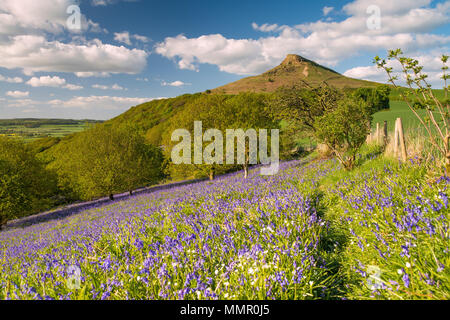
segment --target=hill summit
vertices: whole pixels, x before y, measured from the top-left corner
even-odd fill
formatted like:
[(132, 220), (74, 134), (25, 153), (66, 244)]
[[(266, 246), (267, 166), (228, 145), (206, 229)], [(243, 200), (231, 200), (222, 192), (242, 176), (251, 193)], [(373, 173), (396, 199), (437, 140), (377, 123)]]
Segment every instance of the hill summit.
[(378, 83), (350, 78), (346, 77), (331, 69), (318, 64), (315, 62), (295, 54), (288, 54), (281, 64), (270, 70), (260, 75), (245, 78), (214, 89), (213, 92), (217, 93), (234, 94), (242, 92), (272, 92), (280, 87), (285, 86), (299, 85), (305, 87), (310, 86), (314, 87), (325, 81), (331, 86), (338, 88), (346, 88), (373, 87), (379, 85)]

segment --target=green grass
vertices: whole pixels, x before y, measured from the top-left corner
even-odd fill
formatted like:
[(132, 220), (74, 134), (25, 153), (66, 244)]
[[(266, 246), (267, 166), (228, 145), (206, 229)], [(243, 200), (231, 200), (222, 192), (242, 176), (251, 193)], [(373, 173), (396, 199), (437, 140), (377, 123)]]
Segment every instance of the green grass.
[[(419, 121), (415, 115), (404, 101), (390, 101), (390, 109), (388, 110), (381, 111), (375, 114), (373, 118), (372, 127), (375, 128), (378, 122), (382, 127), (385, 120), (388, 124), (388, 131), (390, 132), (394, 131), (395, 124), (395, 120), (400, 117), (402, 120), (403, 126), (405, 131), (409, 129), (414, 129), (420, 127), (421, 125)], [(425, 111), (423, 110), (418, 110), (418, 115), (425, 116)], [(441, 120), (440, 116), (436, 111), (435, 116), (437, 121)]]
[[(400, 95), (400, 93), (404, 92), (408, 89), (402, 88), (393, 88), (390, 96), (391, 101), (401, 101), (403, 100)], [(445, 91), (442, 89), (433, 89), (432, 91), (436, 98), (442, 101), (445, 100)]]
[(16, 137), (24, 139), (27, 142), (35, 141), (35, 140), (46, 137), (63, 137), (73, 133), (75, 133), (83, 131), (90, 126), (90, 123), (80, 122), (77, 124), (60, 124), (45, 124), (35, 128), (29, 128), (22, 125), (0, 125), (0, 135), (6, 135), (12, 137)]

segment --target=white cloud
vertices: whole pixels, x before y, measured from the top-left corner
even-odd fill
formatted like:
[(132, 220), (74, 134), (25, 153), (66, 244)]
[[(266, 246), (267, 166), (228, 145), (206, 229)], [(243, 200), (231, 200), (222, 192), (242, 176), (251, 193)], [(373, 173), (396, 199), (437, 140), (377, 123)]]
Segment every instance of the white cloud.
[[(68, 28), (67, 21), (70, 16), (67, 12), (68, 7), (75, 4), (79, 4), (79, 0), (0, 0), (0, 67), (11, 69), (19, 68), (27, 75), (31, 75), (35, 72), (72, 72), (82, 77), (119, 73), (137, 74), (145, 68), (148, 54), (143, 50), (133, 49), (107, 44), (97, 39), (88, 41), (81, 35), (76, 36), (72, 34), (72, 42), (66, 43), (61, 41), (61, 34), (66, 35), (67, 32), (73, 32), (72, 28)], [(81, 17), (82, 29), (74, 32), (91, 31), (100, 31), (99, 25), (86, 18), (81, 10)], [(141, 41), (147, 41), (146, 37), (133, 34), (132, 38)]]
[(124, 90), (124, 88), (117, 84), (115, 84), (111, 86), (97, 84), (93, 84), (95, 85), (92, 85), (92, 88), (104, 90)]
[(39, 77), (34, 77), (32, 78), (28, 81), (25, 83), (33, 87), (61, 87), (65, 85), (66, 84), (66, 80), (61, 78), (57, 76), (52, 77), (50, 76), (43, 76)]
[(114, 40), (118, 41), (119, 42), (124, 43), (128, 45), (131, 45), (130, 36), (129, 32), (125, 31), (126, 32), (118, 33), (114, 33)]
[(114, 34), (114, 40), (120, 42), (120, 43), (124, 43), (128, 45), (131, 45), (131, 38), (133, 38), (138, 41), (145, 43), (149, 42), (150, 40), (148, 37), (140, 35), (134, 34), (136, 35), (129, 35), (131, 34), (127, 31), (123, 31), (125, 32), (115, 33)]
[(163, 81), (162, 84), (164, 86), (168, 86), (179, 87), (187, 85), (191, 85), (188, 83), (186, 83), (182, 81), (176, 80), (178, 81), (168, 82)]
[(7, 93), (6, 91), (6, 96), (9, 96), (15, 98), (20, 98), (27, 97), (29, 96), (29, 92), (27, 90), (26, 92), (20, 91), (8, 91)]
[(330, 7), (326, 6), (323, 8), (323, 12), (324, 16), (326, 16), (334, 10), (334, 7)]
[[(94, 6), (105, 6), (117, 3), (122, 0), (91, 0), (91, 4)], [(140, 0), (123, 0), (121, 1), (130, 2), (135, 2)]]
[(73, 72), (79, 75), (101, 73), (122, 73), (135, 74), (141, 72), (145, 67), (148, 54), (143, 50), (133, 49), (106, 44), (97, 39), (81, 44), (70, 43), (66, 44), (58, 41), (47, 41), (43, 36), (25, 35), (11, 37), (10, 41), (6, 43), (0, 43), (0, 66), (8, 69), (21, 68), (27, 74), (35, 72)]
[(280, 26), (277, 24), (267, 24), (259, 25), (255, 23), (252, 23), (252, 28), (255, 30), (263, 32), (273, 32), (282, 30), (282, 29), (287, 26)]
[[(333, 66), (350, 57), (367, 53), (377, 53), (381, 50), (401, 47), (406, 52), (413, 52), (446, 45), (450, 43), (450, 37), (427, 33), (438, 27), (443, 26), (450, 22), (450, 1), (430, 7), (431, 0), (407, 0), (403, 1), (381, 0), (355, 0), (342, 8), (348, 17), (341, 21), (320, 21), (288, 27), (268, 24), (260, 26), (253, 22), (252, 27), (257, 30), (278, 32), (278, 34), (257, 39), (238, 39), (226, 38), (220, 34), (205, 35), (195, 38), (188, 38), (183, 35), (167, 38), (162, 42), (157, 44), (155, 49), (156, 53), (176, 61), (180, 69), (198, 70), (199, 64), (209, 64), (216, 65), (221, 71), (237, 74), (255, 74), (265, 71), (281, 62), (288, 53), (297, 53), (324, 65)], [(367, 20), (369, 16), (366, 11), (369, 5), (379, 5), (382, 10), (381, 28), (377, 30), (372, 30), (367, 27)]]
[(144, 98), (126, 97), (104, 96), (78, 96), (68, 100), (52, 100), (48, 103), (54, 108), (70, 108), (93, 109), (98, 109), (111, 110), (128, 108), (134, 105), (140, 104), (156, 99), (161, 99), (159, 98)]
[(67, 84), (65, 79), (64, 79), (57, 76), (50, 77), (52, 76), (43, 76), (39, 77), (33, 77), (28, 81), (25, 83), (33, 87), (56, 87), (65, 88), (71, 90), (79, 90), (83, 88), (82, 86), (71, 84)]
[(23, 81), (23, 79), (19, 77), (6, 77), (2, 75), (0, 75), (0, 81), (11, 83), (22, 83)]
[(103, 78), (109, 77), (111, 75), (107, 72), (75, 72), (75, 75), (80, 78), (98, 77)]
[(0, 34), (10, 35), (29, 34), (41, 33), (43, 31), (53, 33), (60, 33), (64, 31), (76, 32), (89, 30), (98, 31), (99, 25), (89, 20), (83, 14), (81, 17), (81, 30), (73, 30), (68, 28), (66, 23), (69, 16), (66, 11), (70, 5), (76, 5), (78, 1), (72, 0), (19, 0), (2, 0), (0, 3), (0, 22)]
[[(435, 88), (443, 87), (442, 72), (441, 68), (443, 67), (440, 57), (442, 53), (434, 52), (430, 52), (432, 53), (413, 56), (411, 57), (418, 60), (420, 65), (424, 67), (424, 73), (428, 75), (427, 81)], [(374, 65), (368, 66), (360, 66), (352, 68), (344, 72), (344, 75), (348, 77), (378, 82), (387, 83), (388, 77), (384, 69), (380, 69)], [(388, 60), (387, 66), (393, 68), (393, 76), (398, 76), (398, 84), (405, 85), (405, 77), (401, 70), (400, 64), (396, 61)], [(448, 53), (448, 48), (443, 51)]]
[(83, 89), (83, 86), (71, 84), (67, 84), (63, 87), (66, 89), (71, 90), (79, 90)]
[(137, 35), (132, 35), (132, 37), (136, 39), (136, 40), (144, 43), (148, 43), (150, 40), (149, 38), (145, 36), (139, 35), (135, 34)]

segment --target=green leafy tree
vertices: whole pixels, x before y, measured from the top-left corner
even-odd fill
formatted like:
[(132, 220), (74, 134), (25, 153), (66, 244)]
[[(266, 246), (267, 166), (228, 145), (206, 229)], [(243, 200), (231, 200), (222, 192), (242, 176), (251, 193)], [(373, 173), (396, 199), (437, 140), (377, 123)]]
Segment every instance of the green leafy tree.
[(353, 97), (348, 97), (339, 101), (335, 109), (326, 113), (322, 116), (317, 118), (314, 125), (315, 135), (318, 140), (326, 144), (335, 154), (338, 159), (348, 171), (354, 168), (357, 152), (364, 143), (370, 131), (370, 126), (372, 119), (372, 108), (365, 102), (361, 99), (357, 99)]
[(52, 197), (57, 193), (56, 184), (56, 176), (51, 172), (45, 169), (43, 163), (36, 159), (34, 154), (28, 149), (24, 143), (18, 140), (4, 137), (0, 137), (0, 227), (9, 220), (22, 217), (51, 207), (53, 202)]
[[(163, 136), (163, 142), (167, 158), (170, 158), (173, 147), (180, 142), (175, 141), (171, 141), (172, 133), (177, 129), (185, 129), (191, 134), (191, 164), (170, 164), (169, 171), (172, 177), (176, 179), (191, 177), (201, 177), (208, 176), (211, 180), (217, 174), (237, 169), (237, 165), (226, 164), (226, 139), (225, 135), (227, 129), (243, 129), (244, 133), (247, 129), (266, 129), (277, 128), (277, 123), (274, 122), (267, 111), (268, 107), (265, 95), (249, 93), (243, 93), (238, 95), (204, 95), (198, 99), (187, 104), (184, 110), (180, 112), (170, 120), (170, 124)], [(222, 164), (194, 164), (194, 121), (202, 121), (202, 133), (209, 129), (217, 129), (223, 133), (223, 153)], [(248, 175), (249, 159), (249, 149), (247, 140), (245, 154), (245, 160), (242, 166), (246, 176)], [(212, 141), (203, 141), (202, 149), (203, 151)]]
[(382, 85), (375, 88), (359, 88), (355, 90), (353, 94), (356, 98), (364, 100), (367, 104), (372, 110), (372, 113), (375, 113), (384, 109), (388, 109), (390, 101), (389, 96), (390, 96), (391, 88), (386, 85)]
[(283, 120), (287, 122), (289, 126), (293, 126), (306, 133), (314, 137), (315, 128), (314, 124), (316, 119), (324, 115), (327, 111), (335, 109), (339, 100), (341, 100), (346, 94), (324, 83), (316, 88), (305, 88), (301, 86), (283, 87), (278, 90), (272, 97), (270, 103), (273, 117), (279, 120)]
[(56, 145), (57, 149), (53, 154), (54, 158), (49, 167), (55, 169), (58, 174), (60, 186), (75, 198), (90, 199), (106, 195), (113, 199), (113, 194), (118, 192), (129, 191), (142, 186), (156, 183), (163, 177), (162, 172), (163, 157), (160, 149), (146, 143), (145, 139), (136, 128), (127, 125), (119, 127), (103, 124), (71, 137), (67, 142)]

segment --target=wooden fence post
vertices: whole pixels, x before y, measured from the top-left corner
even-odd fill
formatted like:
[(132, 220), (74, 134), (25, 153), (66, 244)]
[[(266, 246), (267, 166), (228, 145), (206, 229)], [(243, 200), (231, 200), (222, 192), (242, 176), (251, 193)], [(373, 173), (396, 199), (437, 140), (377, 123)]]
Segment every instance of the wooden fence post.
[(401, 118), (398, 118), (398, 130), (400, 146), (401, 153), (402, 157), (402, 161), (405, 162), (407, 161), (407, 153), (404, 134), (402, 123), (402, 122)]
[(384, 128), (383, 133), (384, 137), (383, 138), (384, 147), (386, 147), (388, 143), (388, 128), (387, 121), (384, 121)]
[(394, 155), (397, 159), (399, 154), (398, 149), (399, 141), (398, 126), (398, 122), (399, 118), (397, 118), (395, 122), (394, 139)]
[(380, 139), (381, 135), (380, 129), (380, 125), (381, 124), (377, 123), (376, 128), (376, 140), (378, 145), (382, 144), (381, 143)]

